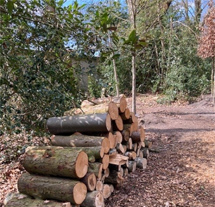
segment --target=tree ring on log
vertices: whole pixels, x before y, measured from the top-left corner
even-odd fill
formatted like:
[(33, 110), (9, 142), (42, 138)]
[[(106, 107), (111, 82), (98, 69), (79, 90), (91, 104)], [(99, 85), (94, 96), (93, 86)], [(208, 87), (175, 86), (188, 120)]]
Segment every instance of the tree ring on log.
[(88, 157), (86, 153), (82, 151), (82, 152), (79, 153), (76, 160), (75, 170), (76, 174), (79, 178), (81, 178), (85, 176), (88, 170)]
[[(73, 194), (74, 200), (76, 204), (81, 204), (84, 200), (86, 197), (87, 192), (87, 188), (85, 184), (80, 182), (81, 183), (77, 183), (74, 187), (73, 190)], [(80, 193), (81, 192), (83, 193)]]

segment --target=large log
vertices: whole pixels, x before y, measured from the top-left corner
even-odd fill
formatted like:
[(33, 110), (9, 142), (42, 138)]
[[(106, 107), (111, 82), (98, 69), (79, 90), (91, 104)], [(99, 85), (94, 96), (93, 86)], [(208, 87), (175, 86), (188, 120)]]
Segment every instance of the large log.
[(82, 183), (76, 180), (52, 177), (33, 175), (27, 173), (23, 173), (25, 174), (22, 174), (18, 181), (18, 189), (20, 193), (23, 193), (31, 196), (36, 198), (45, 199), (43, 200), (50, 199), (57, 200), (65, 202), (70, 202), (73, 204), (81, 204), (84, 200), (86, 197), (87, 191), (87, 187)]
[[(69, 136), (54, 135), (51, 137), (51, 141), (52, 145), (57, 146), (77, 147), (92, 147), (105, 145), (106, 148), (106, 143), (102, 143), (104, 142), (108, 142), (103, 140), (108, 138), (101, 136), (94, 136), (82, 135), (83, 134), (78, 135), (74, 134)], [(107, 153), (106, 151), (105, 153)]]
[(72, 148), (68, 148), (48, 146), (44, 146), (42, 147), (28, 147), (27, 149), (23, 160), (22, 163), (24, 167), (28, 172), (37, 174), (46, 175), (58, 176), (74, 178), (80, 178), (84, 177), (87, 172), (88, 168), (88, 158), (87, 154), (80, 149)]
[(87, 190), (91, 192), (95, 190), (96, 186), (96, 177), (94, 173), (92, 173), (88, 172), (80, 181), (84, 183), (86, 185), (87, 189)]
[(104, 199), (102, 193), (98, 191), (95, 191), (87, 193), (87, 195), (85, 199), (81, 205), (83, 207), (104, 207)]
[(80, 115), (71, 116), (57, 117), (53, 117), (48, 119), (47, 124), (48, 129), (50, 133), (57, 135), (60, 135), (65, 134), (69, 135), (76, 132), (86, 133), (101, 132), (107, 132), (112, 130), (111, 119), (109, 114), (105, 113), (104, 114), (100, 114)]
[[(49, 200), (43, 201), (45, 200), (38, 199), (34, 199), (24, 194), (16, 193), (9, 193), (6, 197), (4, 201), (4, 206), (7, 207), (16, 207), (14, 206), (21, 207), (57, 207), (72, 207), (72, 205), (68, 202), (60, 202)], [(77, 207), (80, 205), (73, 205)]]

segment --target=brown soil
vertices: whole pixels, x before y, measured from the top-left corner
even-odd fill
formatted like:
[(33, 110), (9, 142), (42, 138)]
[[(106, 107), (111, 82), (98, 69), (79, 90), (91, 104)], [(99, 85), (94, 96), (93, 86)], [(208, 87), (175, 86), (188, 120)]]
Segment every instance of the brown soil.
[[(192, 104), (180, 103), (176, 103), (172, 105), (161, 105), (157, 104), (158, 96), (146, 95), (140, 95), (137, 99), (137, 111), (140, 124), (145, 126), (147, 139), (153, 141), (153, 147), (158, 153), (150, 153), (147, 169), (143, 171), (138, 170), (134, 173), (131, 173), (120, 188), (114, 191), (113, 195), (106, 201), (106, 207), (186, 207), (215, 207), (215, 113), (215, 109), (212, 104), (210, 96), (206, 96), (201, 100)], [(16, 183), (22, 169), (18, 162), (13, 162), (8, 164), (0, 164), (0, 186), (0, 207), (4, 197), (9, 191), (16, 191)]]
[(153, 148), (160, 153), (150, 153), (147, 170), (142, 171), (138, 170), (134, 173), (130, 174), (120, 189), (115, 191), (113, 196), (106, 201), (107, 207), (116, 207), (120, 206), (127, 207), (193, 207), (215, 207), (215, 116), (214, 109), (210, 96), (206, 96), (201, 100), (190, 105), (178, 103), (169, 106), (159, 105), (155, 102), (158, 97), (143, 95), (138, 97), (137, 108), (140, 124), (145, 125), (147, 138), (153, 142)]

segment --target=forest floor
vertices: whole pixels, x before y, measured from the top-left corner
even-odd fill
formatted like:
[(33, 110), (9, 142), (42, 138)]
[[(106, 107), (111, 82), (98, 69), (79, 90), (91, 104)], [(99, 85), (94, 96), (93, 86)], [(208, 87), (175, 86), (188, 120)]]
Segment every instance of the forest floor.
[(146, 138), (153, 142), (153, 148), (159, 151), (159, 153), (150, 153), (147, 169), (143, 171), (138, 170), (130, 174), (123, 184), (106, 202), (106, 207), (129, 207), (133, 206), (138, 207), (215, 207), (215, 109), (212, 104), (211, 96), (206, 96), (202, 99), (192, 104), (180, 103), (176, 103), (172, 105), (161, 105), (157, 104), (157, 96), (143, 95), (138, 97), (137, 106), (137, 111), (140, 123), (145, 125), (146, 133)]
[[(150, 153), (147, 169), (143, 171), (137, 170), (129, 175), (121, 187), (114, 191), (113, 195), (106, 201), (106, 207), (129, 207), (133, 206), (138, 207), (215, 207), (215, 109), (212, 104), (211, 96), (206, 96), (192, 104), (182, 103), (178, 102), (171, 105), (162, 105), (157, 103), (158, 96), (148, 95), (139, 95), (137, 98), (137, 112), (140, 124), (144, 125), (146, 132), (146, 139), (153, 141), (153, 149), (157, 149), (158, 153)], [(3, 199), (8, 192), (16, 191), (16, 183), (23, 169), (19, 162), (10, 162), (6, 164), (0, 161), (0, 206), (2, 206)], [(0, 136), (0, 155), (3, 155), (7, 150), (3, 145)], [(38, 137), (35, 141), (38, 142)]]

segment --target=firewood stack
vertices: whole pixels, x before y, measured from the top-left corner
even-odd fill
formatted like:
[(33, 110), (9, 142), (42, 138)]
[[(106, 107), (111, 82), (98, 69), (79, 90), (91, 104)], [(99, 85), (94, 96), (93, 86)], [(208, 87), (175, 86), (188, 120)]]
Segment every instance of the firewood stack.
[[(87, 101), (83, 101), (81, 109), (72, 109), (72, 117), (67, 114), (71, 112), (66, 112), (67, 116), (61, 117), (53, 117), (48, 119), (47, 123), (48, 129), (52, 135), (51, 140), (52, 146), (36, 147), (28, 147), (25, 154), (22, 164), (28, 173), (23, 174), (18, 181), (18, 189), (21, 194), (13, 196), (13, 199), (9, 199), (6, 206), (26, 206), (19, 200), (23, 200), (27, 203), (28, 197), (24, 196), (24, 199), (16, 199), (24, 194), (38, 199), (34, 202), (45, 200), (55, 200), (68, 203), (60, 203), (55, 206), (59, 206), (104, 207), (104, 200), (110, 196), (116, 186), (120, 186), (129, 172), (134, 172), (136, 168), (145, 169), (147, 164), (147, 159), (149, 155), (149, 151), (146, 145), (151, 145), (145, 141), (145, 132), (143, 127), (138, 127), (138, 119), (127, 107), (127, 103), (124, 96), (120, 96), (108, 102), (94, 103)], [(45, 206), (49, 203), (43, 204), (36, 206)]]

